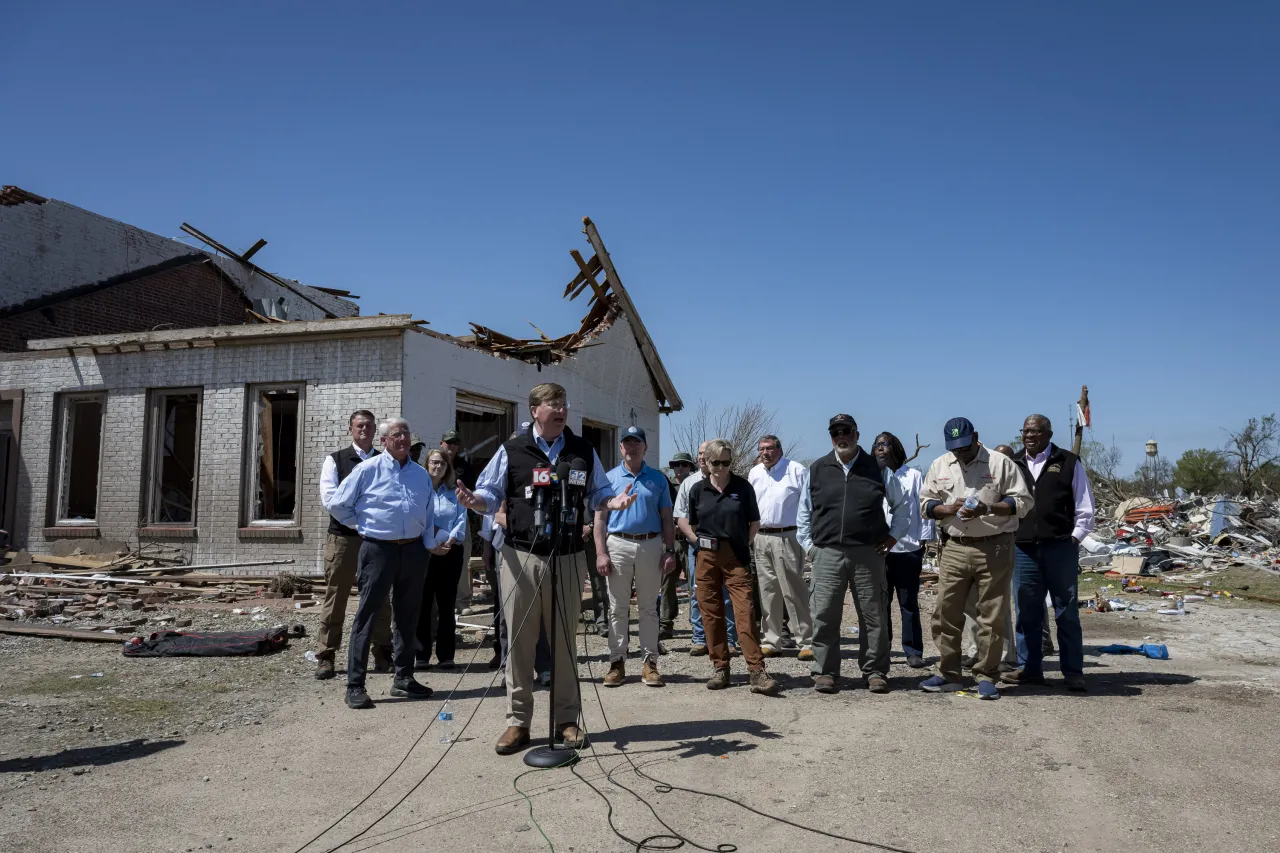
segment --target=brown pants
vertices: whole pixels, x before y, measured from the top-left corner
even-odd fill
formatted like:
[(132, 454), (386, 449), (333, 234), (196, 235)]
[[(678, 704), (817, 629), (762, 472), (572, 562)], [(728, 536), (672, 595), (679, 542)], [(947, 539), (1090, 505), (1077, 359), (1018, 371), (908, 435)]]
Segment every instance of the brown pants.
[(950, 682), (962, 681), (961, 665), (962, 641), (966, 604), (972, 587), (977, 589), (977, 662), (972, 669), (976, 677), (993, 681), (998, 677), (1011, 601), (1011, 581), (1014, 563), (1014, 543), (1012, 534), (1001, 534), (963, 544), (952, 537), (943, 549), (939, 567), (938, 590), (932, 625), (934, 641), (940, 653), (939, 673)]
[(750, 572), (727, 543), (721, 542), (717, 551), (697, 550), (696, 563), (695, 591), (702, 617), (709, 653), (713, 666), (718, 669), (729, 668), (727, 629), (721, 592), (722, 585), (728, 592), (735, 616), (740, 646), (749, 671), (764, 670), (764, 663), (754, 626), (752, 610), (752, 584)]
[[(361, 538), (357, 535), (343, 535), (327, 533), (324, 554), (324, 568), (326, 587), (317, 636), (316, 658), (333, 661), (342, 641), (343, 628), (349, 595), (356, 578)], [(390, 604), (385, 600), (375, 619), (371, 641), (372, 647), (389, 649), (392, 645)]]

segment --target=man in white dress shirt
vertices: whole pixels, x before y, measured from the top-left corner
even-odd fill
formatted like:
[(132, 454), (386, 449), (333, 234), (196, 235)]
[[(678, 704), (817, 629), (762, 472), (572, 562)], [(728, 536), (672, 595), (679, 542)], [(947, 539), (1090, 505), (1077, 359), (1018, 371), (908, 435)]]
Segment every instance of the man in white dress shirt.
[(804, 466), (783, 456), (780, 440), (775, 435), (766, 435), (759, 440), (757, 448), (761, 461), (750, 470), (748, 480), (755, 492), (760, 513), (760, 527), (753, 545), (753, 555), (759, 583), (762, 614), (761, 652), (765, 657), (774, 656), (782, 646), (784, 618), (788, 618), (801, 660), (813, 660), (809, 591), (803, 579), (804, 551), (797, 538), (797, 514), (802, 494), (808, 490), (809, 472)]

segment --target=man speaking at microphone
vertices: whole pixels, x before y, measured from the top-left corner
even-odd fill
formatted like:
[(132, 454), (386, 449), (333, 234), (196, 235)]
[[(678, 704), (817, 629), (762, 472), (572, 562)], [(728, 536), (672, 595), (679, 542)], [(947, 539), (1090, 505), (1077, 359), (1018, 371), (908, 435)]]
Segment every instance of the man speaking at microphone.
[[(508, 525), (500, 581), (509, 636), (507, 677), (508, 727), (494, 745), (499, 755), (515, 754), (529, 743), (533, 712), (534, 656), (541, 620), (551, 625), (552, 606), (556, 606), (555, 636), (549, 638), (554, 651), (555, 739), (574, 749), (582, 746), (583, 736), (577, 724), (580, 711), (576, 661), (572, 641), (579, 620), (585, 568), (582, 531), (584, 518), (599, 509), (626, 510), (636, 500), (629, 488), (617, 497), (592, 445), (566, 427), (568, 405), (566, 389), (554, 383), (535, 385), (528, 397), (533, 422), (528, 432), (504, 443), (480, 475), (474, 492), (458, 481), (457, 500), (476, 512), (491, 513), (506, 499), (508, 508)], [(552, 518), (552, 506), (564, 502), (571, 515), (557, 538), (549, 533), (561, 520)], [(553, 550), (557, 556), (557, 602), (553, 602), (547, 575)], [(551, 471), (558, 472), (553, 485)]]

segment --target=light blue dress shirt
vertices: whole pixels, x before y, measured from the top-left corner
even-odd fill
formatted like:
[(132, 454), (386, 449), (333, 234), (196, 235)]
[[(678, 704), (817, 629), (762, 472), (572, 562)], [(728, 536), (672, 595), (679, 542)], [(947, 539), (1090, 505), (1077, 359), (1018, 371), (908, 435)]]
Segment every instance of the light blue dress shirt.
[(457, 501), (455, 487), (443, 481), (435, 491), (433, 505), (434, 517), (433, 524), (438, 533), (436, 538), (439, 544), (451, 538), (457, 543), (463, 543), (467, 534), (467, 515), (465, 509)]
[[(494, 513), (505, 499), (508, 467), (508, 458), (504, 443), (479, 476), (474, 493), (486, 502), (486, 513)], [(593, 465), (586, 492), (586, 507), (589, 512), (593, 512), (615, 495), (597, 453), (592, 451)], [(564, 445), (563, 433), (549, 446), (538, 433), (536, 425), (531, 427), (537, 446), (546, 454), (550, 462), (554, 466)]]
[(669, 484), (665, 475), (643, 462), (639, 473), (633, 474), (622, 464), (611, 470), (607, 475), (614, 494), (621, 494), (630, 485), (630, 494), (636, 496), (635, 502), (625, 510), (609, 512), (607, 528), (608, 533), (624, 533), (635, 535), (650, 533), (660, 533), (662, 529), (661, 510), (672, 507)]
[(382, 453), (358, 465), (346, 479), (342, 481), (326, 505), (326, 509), (342, 524), (356, 529), (361, 536), (382, 540), (400, 540), (421, 537), (428, 548), (435, 547), (433, 489), (430, 476), (423, 467), (409, 459), (403, 466), (389, 453)]

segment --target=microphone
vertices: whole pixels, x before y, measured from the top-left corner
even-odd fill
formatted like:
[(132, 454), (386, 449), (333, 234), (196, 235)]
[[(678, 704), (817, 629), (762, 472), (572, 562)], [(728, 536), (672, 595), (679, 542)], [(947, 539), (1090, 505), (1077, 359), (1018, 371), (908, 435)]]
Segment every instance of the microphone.
[(568, 524), (577, 524), (578, 508), (581, 501), (582, 494), (586, 486), (588, 469), (587, 462), (580, 458), (574, 458), (570, 464), (561, 463), (565, 470), (561, 473), (562, 493), (562, 505), (565, 509)]
[(561, 458), (558, 463), (556, 471), (556, 478), (559, 482), (560, 488), (561, 509), (567, 513), (570, 509), (567, 489), (571, 466), (567, 459)]
[(547, 508), (548, 492), (550, 491), (551, 471), (548, 467), (533, 468), (532, 482), (534, 497), (534, 528), (539, 531), (544, 529), (548, 526)]

